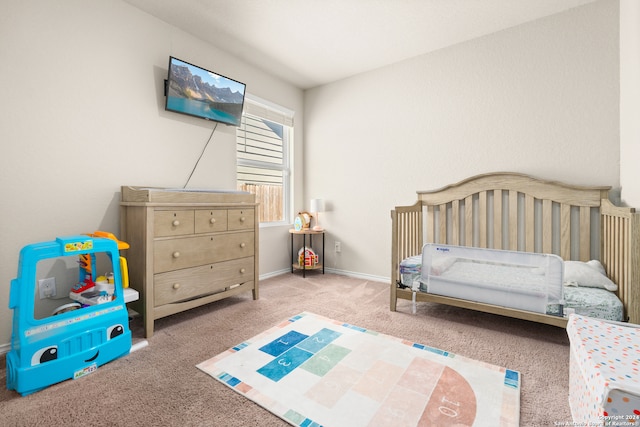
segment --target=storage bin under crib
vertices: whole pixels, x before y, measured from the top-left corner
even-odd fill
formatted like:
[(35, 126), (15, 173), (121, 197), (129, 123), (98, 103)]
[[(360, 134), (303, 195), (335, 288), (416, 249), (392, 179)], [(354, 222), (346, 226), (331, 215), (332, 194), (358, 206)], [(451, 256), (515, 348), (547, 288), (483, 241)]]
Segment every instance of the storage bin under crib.
[(569, 400), (574, 425), (605, 426), (627, 426), (640, 425), (640, 330), (638, 325), (625, 325), (573, 314), (568, 319), (567, 332), (570, 342), (570, 377)]
[(549, 306), (560, 306), (563, 302), (563, 261), (559, 256), (555, 255), (436, 244), (429, 244), (423, 246), (422, 261), (421, 289), (434, 294), (540, 313), (547, 313)]

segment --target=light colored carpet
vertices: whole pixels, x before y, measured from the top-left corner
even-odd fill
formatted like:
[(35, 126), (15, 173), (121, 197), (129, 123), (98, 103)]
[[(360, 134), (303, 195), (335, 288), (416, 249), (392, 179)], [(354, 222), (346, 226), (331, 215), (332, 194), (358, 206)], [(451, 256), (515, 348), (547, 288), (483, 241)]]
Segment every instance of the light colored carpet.
[(403, 426), (518, 427), (519, 420), (520, 376), (518, 372), (470, 359), (417, 343), (411, 342), (346, 323), (305, 312), (290, 318), (246, 341), (197, 365), (201, 370), (295, 426), (354, 427)]
[[(197, 369), (195, 365), (261, 332), (283, 320), (304, 310), (393, 336), (447, 350), (458, 355), (519, 371), (522, 375), (520, 421), (522, 426), (551, 426), (572, 421), (568, 404), (569, 364), (569, 347), (566, 331), (560, 328), (433, 304), (420, 303), (416, 314), (411, 314), (411, 304), (405, 300), (399, 303), (397, 312), (390, 312), (388, 284), (329, 274), (323, 275), (312, 272), (304, 280), (300, 275), (287, 274), (261, 281), (260, 300), (253, 301), (249, 293), (158, 320), (149, 346), (100, 367), (96, 372), (77, 380), (69, 380), (25, 397), (0, 387), (0, 417), (2, 426), (76, 426), (99, 425), (126, 426), (136, 425), (189, 426), (287, 426), (284, 421)], [(142, 338), (141, 319), (133, 319), (132, 328), (135, 337)], [(4, 357), (0, 357), (0, 383), (7, 381)]]

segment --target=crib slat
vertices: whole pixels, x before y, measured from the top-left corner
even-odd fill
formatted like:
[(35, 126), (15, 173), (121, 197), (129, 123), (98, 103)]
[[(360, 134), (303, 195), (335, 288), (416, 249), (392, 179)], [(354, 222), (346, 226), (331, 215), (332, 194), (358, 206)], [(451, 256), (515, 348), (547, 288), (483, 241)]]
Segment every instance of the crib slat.
[(423, 237), (424, 233), (423, 228), (423, 220), (421, 211), (414, 212), (414, 222), (417, 228), (416, 232), (414, 233), (415, 239), (415, 246), (419, 252), (416, 253), (421, 253), (423, 244)]
[(542, 253), (552, 253), (552, 247), (553, 243), (552, 238), (552, 231), (553, 227), (552, 218), (552, 201), (548, 199), (544, 199), (542, 202)]
[[(604, 253), (601, 255), (601, 259), (608, 273), (610, 279), (614, 280), (615, 272), (613, 268), (611, 256), (612, 256), (612, 251), (610, 250), (612, 243), (613, 230), (612, 217), (608, 215), (602, 215), (602, 235), (603, 243), (602, 245)], [(619, 289), (619, 293), (623, 290)]]
[(535, 231), (534, 227), (535, 223), (534, 214), (534, 200), (533, 196), (527, 194), (525, 197), (525, 228), (524, 233), (525, 243), (525, 251), (530, 252), (535, 252)]
[(616, 269), (615, 261), (613, 258), (615, 252), (610, 249), (614, 247), (615, 225), (615, 218), (607, 217), (606, 222), (606, 240), (605, 247), (606, 253), (603, 258), (609, 277), (613, 280), (617, 279), (618, 275)]
[(483, 191), (478, 193), (478, 221), (479, 239), (478, 246), (482, 248), (487, 248), (487, 202), (486, 204), (487, 196), (487, 191)]
[(494, 190), (493, 199), (494, 233), (493, 248), (503, 248), (503, 239), (502, 234), (503, 228), (503, 217), (502, 213), (503, 205), (502, 194), (502, 190)]
[(587, 261), (592, 258), (590, 253), (591, 239), (591, 231), (590, 207), (581, 206), (580, 209), (580, 221), (579, 228), (580, 232), (579, 241), (579, 261)]
[(469, 246), (473, 246), (473, 196), (469, 196), (465, 198), (464, 206), (465, 214), (465, 240), (464, 245)]
[(616, 267), (616, 271), (618, 275), (622, 280), (623, 274), (622, 266), (624, 258), (624, 254), (621, 250), (623, 245), (624, 237), (625, 221), (620, 218), (616, 218), (616, 228), (615, 226), (616, 233), (614, 236), (614, 244), (617, 256), (615, 257)]
[(407, 255), (411, 253), (415, 248), (416, 236), (415, 237), (416, 230), (415, 217), (415, 213), (411, 212), (403, 212), (398, 215), (398, 221), (402, 236), (401, 237), (401, 245), (403, 255)]
[(438, 243), (447, 244), (447, 208), (446, 203), (438, 206), (439, 215), (438, 216), (439, 232)]
[(435, 210), (434, 206), (426, 206), (427, 214), (426, 218), (427, 226), (426, 224), (427, 230), (426, 243), (436, 243), (435, 236)]
[(624, 221), (620, 218), (615, 218), (614, 225), (613, 246), (615, 249), (615, 255), (613, 259), (614, 265), (615, 265), (614, 270), (616, 276), (622, 279), (622, 274), (621, 267), (623, 258), (623, 254), (620, 249), (622, 246), (624, 227)]
[(514, 190), (509, 190), (509, 245), (508, 249), (513, 250), (518, 250), (518, 229), (517, 231), (518, 219), (517, 217), (518, 213), (518, 192)]
[(453, 200), (451, 208), (452, 213), (451, 218), (451, 225), (450, 230), (451, 228), (452, 237), (451, 244), (455, 245), (459, 245), (460, 243), (459, 217), (460, 207), (459, 200)]
[(402, 256), (406, 256), (408, 249), (407, 240), (410, 233), (407, 226), (406, 221), (405, 215), (399, 216), (399, 227), (401, 231), (401, 239), (399, 242), (400, 253)]
[(416, 245), (419, 249), (420, 253), (422, 252), (422, 247), (424, 243), (423, 217), (423, 216), (422, 212), (417, 212), (416, 215), (416, 222), (418, 225), (418, 229), (416, 233)]
[(564, 203), (560, 205), (560, 255), (563, 259), (567, 260), (571, 260), (571, 221), (570, 223), (571, 206)]
[(621, 300), (625, 301), (627, 292), (626, 281), (620, 266), (623, 258), (619, 252), (619, 245), (618, 240), (620, 236), (621, 228), (620, 224), (622, 219), (618, 217), (607, 216), (603, 216), (603, 220), (605, 224), (603, 232), (606, 240), (604, 247), (605, 252), (602, 258), (610, 279), (619, 285), (618, 294)]

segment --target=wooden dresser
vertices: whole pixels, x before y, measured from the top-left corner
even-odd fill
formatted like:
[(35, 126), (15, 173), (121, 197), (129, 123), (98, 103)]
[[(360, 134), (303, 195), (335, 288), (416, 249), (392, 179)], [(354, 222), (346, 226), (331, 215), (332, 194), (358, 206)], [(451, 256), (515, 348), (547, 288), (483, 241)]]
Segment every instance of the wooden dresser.
[(167, 316), (240, 293), (252, 290), (254, 300), (259, 298), (258, 277), (259, 218), (254, 195), (242, 192), (186, 191), (144, 187), (123, 186), (121, 201), (121, 239), (130, 244), (130, 249), (124, 252), (129, 268), (130, 286), (140, 292), (140, 300), (130, 304), (132, 308), (143, 316), (145, 337), (152, 337), (155, 319)]

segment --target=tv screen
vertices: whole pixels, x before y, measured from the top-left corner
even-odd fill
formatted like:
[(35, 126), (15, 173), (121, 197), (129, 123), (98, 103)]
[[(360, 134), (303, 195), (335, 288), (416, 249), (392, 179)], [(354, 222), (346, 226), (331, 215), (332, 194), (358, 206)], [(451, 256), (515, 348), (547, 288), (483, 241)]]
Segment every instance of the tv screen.
[(215, 121), (239, 127), (241, 119), (246, 85), (242, 83), (170, 56), (166, 93), (166, 110)]

